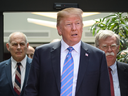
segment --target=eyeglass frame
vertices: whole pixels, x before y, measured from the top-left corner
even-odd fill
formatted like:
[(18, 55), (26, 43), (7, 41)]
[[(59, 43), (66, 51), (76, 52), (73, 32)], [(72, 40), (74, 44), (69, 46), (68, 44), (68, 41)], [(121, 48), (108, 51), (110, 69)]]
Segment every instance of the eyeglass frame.
[(110, 46), (111, 50), (115, 50), (119, 45), (116, 44), (112, 44), (108, 46), (107, 44), (103, 44), (101, 47), (102, 49), (107, 50), (108, 50)]

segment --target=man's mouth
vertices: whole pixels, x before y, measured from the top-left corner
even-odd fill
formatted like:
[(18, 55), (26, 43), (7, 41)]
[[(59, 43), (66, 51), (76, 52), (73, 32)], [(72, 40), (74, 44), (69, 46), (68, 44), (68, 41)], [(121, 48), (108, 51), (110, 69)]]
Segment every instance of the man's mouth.
[(72, 36), (77, 36), (77, 34), (72, 34)]

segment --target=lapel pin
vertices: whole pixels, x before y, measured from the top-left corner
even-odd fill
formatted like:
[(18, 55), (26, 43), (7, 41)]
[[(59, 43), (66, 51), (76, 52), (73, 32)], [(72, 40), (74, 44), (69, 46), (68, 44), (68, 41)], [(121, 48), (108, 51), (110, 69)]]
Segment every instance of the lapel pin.
[(88, 57), (88, 54), (86, 52), (85, 55), (86, 56)]

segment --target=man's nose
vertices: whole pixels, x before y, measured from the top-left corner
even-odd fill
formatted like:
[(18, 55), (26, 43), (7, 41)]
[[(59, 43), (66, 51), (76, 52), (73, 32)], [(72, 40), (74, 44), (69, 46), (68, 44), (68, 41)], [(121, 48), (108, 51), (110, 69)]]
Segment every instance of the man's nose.
[(76, 30), (76, 24), (73, 23), (72, 25), (72, 29), (75, 30)]
[(111, 46), (108, 46), (108, 51), (112, 51), (112, 50)]
[(21, 47), (19, 43), (18, 46), (19, 49)]

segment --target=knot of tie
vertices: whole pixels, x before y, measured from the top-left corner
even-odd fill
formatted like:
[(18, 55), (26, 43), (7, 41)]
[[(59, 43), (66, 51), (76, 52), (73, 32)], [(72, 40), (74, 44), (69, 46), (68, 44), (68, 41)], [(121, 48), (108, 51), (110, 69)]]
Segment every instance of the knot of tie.
[(73, 47), (69, 47), (66, 49), (70, 52), (75, 49)]
[(109, 66), (108, 68), (110, 73), (112, 70)]
[(22, 63), (17, 63), (18, 66), (22, 65), (20, 64)]

